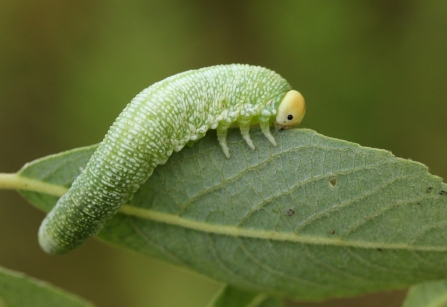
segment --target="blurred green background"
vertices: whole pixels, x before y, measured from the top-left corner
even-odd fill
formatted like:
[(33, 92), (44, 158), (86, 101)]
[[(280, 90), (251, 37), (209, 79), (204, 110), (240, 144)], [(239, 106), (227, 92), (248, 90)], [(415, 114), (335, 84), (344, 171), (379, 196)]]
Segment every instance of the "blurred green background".
[[(325, 135), (348, 140), (366, 146), (388, 149), (398, 156), (419, 161), (429, 166), (432, 173), (447, 178), (447, 1), (380, 0), (272, 1), (95, 1), (85, 0), (64, 2), (28, 0), (20, 1), (0, 0), (0, 172), (15, 172), (25, 163), (45, 155), (99, 142), (117, 115), (138, 92), (155, 82), (178, 72), (217, 64), (246, 63), (264, 66), (277, 71), (306, 97), (307, 113), (302, 125)], [(101, 307), (176, 306), (181, 307), (204, 306), (221, 284), (181, 269), (91, 240), (82, 248), (62, 257), (48, 256), (37, 245), (37, 229), (44, 215), (29, 205), (13, 191), (0, 191), (0, 265), (50, 282), (91, 300)], [(327, 303), (300, 303), (292, 306), (399, 306), (405, 292), (399, 291), (345, 300), (333, 300)]]

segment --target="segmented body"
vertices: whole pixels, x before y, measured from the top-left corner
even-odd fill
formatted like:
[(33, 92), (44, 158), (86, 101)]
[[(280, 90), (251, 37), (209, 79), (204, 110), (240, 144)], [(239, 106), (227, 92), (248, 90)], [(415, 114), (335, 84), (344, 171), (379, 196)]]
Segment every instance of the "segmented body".
[(210, 67), (186, 72), (175, 75), (146, 88), (131, 101), (119, 116), (81, 174), (44, 220), (39, 230), (39, 242), (45, 251), (51, 253), (63, 253), (79, 246), (89, 237), (97, 233), (108, 218), (114, 215), (124, 203), (130, 199), (139, 187), (152, 173), (156, 166), (165, 162), (173, 151), (180, 151), (187, 142), (196, 140), (204, 136), (208, 129), (217, 129), (219, 141), (228, 158), (229, 154), (225, 139), (227, 129), (231, 126), (239, 125), (242, 133), (248, 144), (253, 147), (248, 132), (250, 125), (259, 123), (267, 137), (274, 142), (267, 127), (273, 123), (279, 104), (291, 87), (281, 76), (266, 68), (236, 64)]

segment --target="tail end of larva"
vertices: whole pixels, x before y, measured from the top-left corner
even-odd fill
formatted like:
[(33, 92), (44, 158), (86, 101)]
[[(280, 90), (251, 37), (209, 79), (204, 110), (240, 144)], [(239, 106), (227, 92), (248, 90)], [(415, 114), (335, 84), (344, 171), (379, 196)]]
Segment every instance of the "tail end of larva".
[(77, 237), (60, 229), (61, 225), (57, 222), (59, 217), (59, 216), (55, 218), (52, 210), (43, 221), (39, 229), (38, 234), (38, 239), (40, 247), (47, 253), (54, 255), (59, 255), (64, 254), (81, 246), (90, 236), (85, 237)]
[[(52, 231), (49, 229), (48, 224), (49, 220), (48, 215), (44, 220), (40, 226), (38, 233), (38, 239), (40, 247), (47, 253), (50, 254), (62, 254), (66, 252), (68, 250), (62, 249), (61, 248), (60, 243), (58, 243), (54, 236)], [(51, 215), (51, 212), (48, 214)]]
[(66, 210), (66, 206), (74, 206), (70, 198), (67, 193), (59, 199), (57, 204), (47, 215), (40, 226), (38, 233), (38, 240), (41, 247), (46, 253), (55, 255), (59, 254), (63, 254), (76, 248), (83, 244), (92, 234), (84, 232), (84, 225), (78, 217), (77, 210)]

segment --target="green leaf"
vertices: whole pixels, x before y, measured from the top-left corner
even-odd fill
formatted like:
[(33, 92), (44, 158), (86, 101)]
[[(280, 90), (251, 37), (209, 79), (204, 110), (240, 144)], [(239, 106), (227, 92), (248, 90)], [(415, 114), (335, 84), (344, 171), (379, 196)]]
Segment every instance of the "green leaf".
[(0, 307), (76, 307), (93, 307), (94, 305), (86, 301), (82, 300), (76, 296), (53, 286), (49, 284), (24, 275), (24, 274), (5, 269), (0, 267)]
[[(47, 183), (65, 187), (68, 188), (79, 174), (80, 174), (98, 145), (91, 146), (74, 149), (66, 152), (45, 157), (26, 164), (18, 173), (19, 177), (32, 179)], [(56, 191), (56, 196), (41, 193), (37, 193), (25, 190), (20, 190), (21, 194), (29, 201), (38, 208), (46, 212), (50, 211), (56, 203), (59, 197), (63, 192)]]
[(447, 280), (441, 280), (443, 281), (427, 282), (411, 287), (404, 302), (403, 307), (447, 307)]
[(283, 306), (281, 300), (277, 298), (269, 297), (265, 294), (249, 292), (236, 288), (227, 285), (223, 288), (213, 300), (207, 307), (229, 307), (227, 306), (236, 307), (279, 307)]
[[(173, 155), (165, 165), (159, 167), (133, 198), (104, 228), (99, 237), (108, 242), (194, 270), (239, 288), (305, 300), (355, 295), (382, 290), (402, 288), (427, 280), (441, 279), (447, 277), (447, 203), (446, 186), (439, 177), (430, 175), (424, 165), (413, 161), (397, 158), (387, 151), (368, 148), (320, 135), (310, 130), (297, 129), (274, 133), (279, 147), (272, 147), (259, 130), (251, 130), (251, 136), (258, 150), (251, 150), (236, 130), (230, 132), (228, 138), (232, 158), (225, 158), (212, 131), (194, 146)], [(20, 176), (66, 186), (79, 173), (93, 149), (89, 147), (56, 155), (30, 164), (20, 171)], [(38, 207), (47, 210), (55, 203), (56, 198), (25, 191), (25, 196)], [(52, 167), (52, 160), (58, 162)]]

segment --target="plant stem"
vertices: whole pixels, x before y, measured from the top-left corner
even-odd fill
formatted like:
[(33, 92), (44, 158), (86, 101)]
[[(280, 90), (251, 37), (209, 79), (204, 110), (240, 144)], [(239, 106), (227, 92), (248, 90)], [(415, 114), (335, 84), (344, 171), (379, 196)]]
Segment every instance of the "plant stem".
[(61, 196), (67, 192), (67, 188), (59, 185), (48, 183), (43, 182), (39, 180), (30, 179), (28, 178), (22, 177), (16, 173), (9, 174), (5, 173), (0, 173), (0, 189), (6, 189), (25, 190), (39, 192), (55, 196)]

